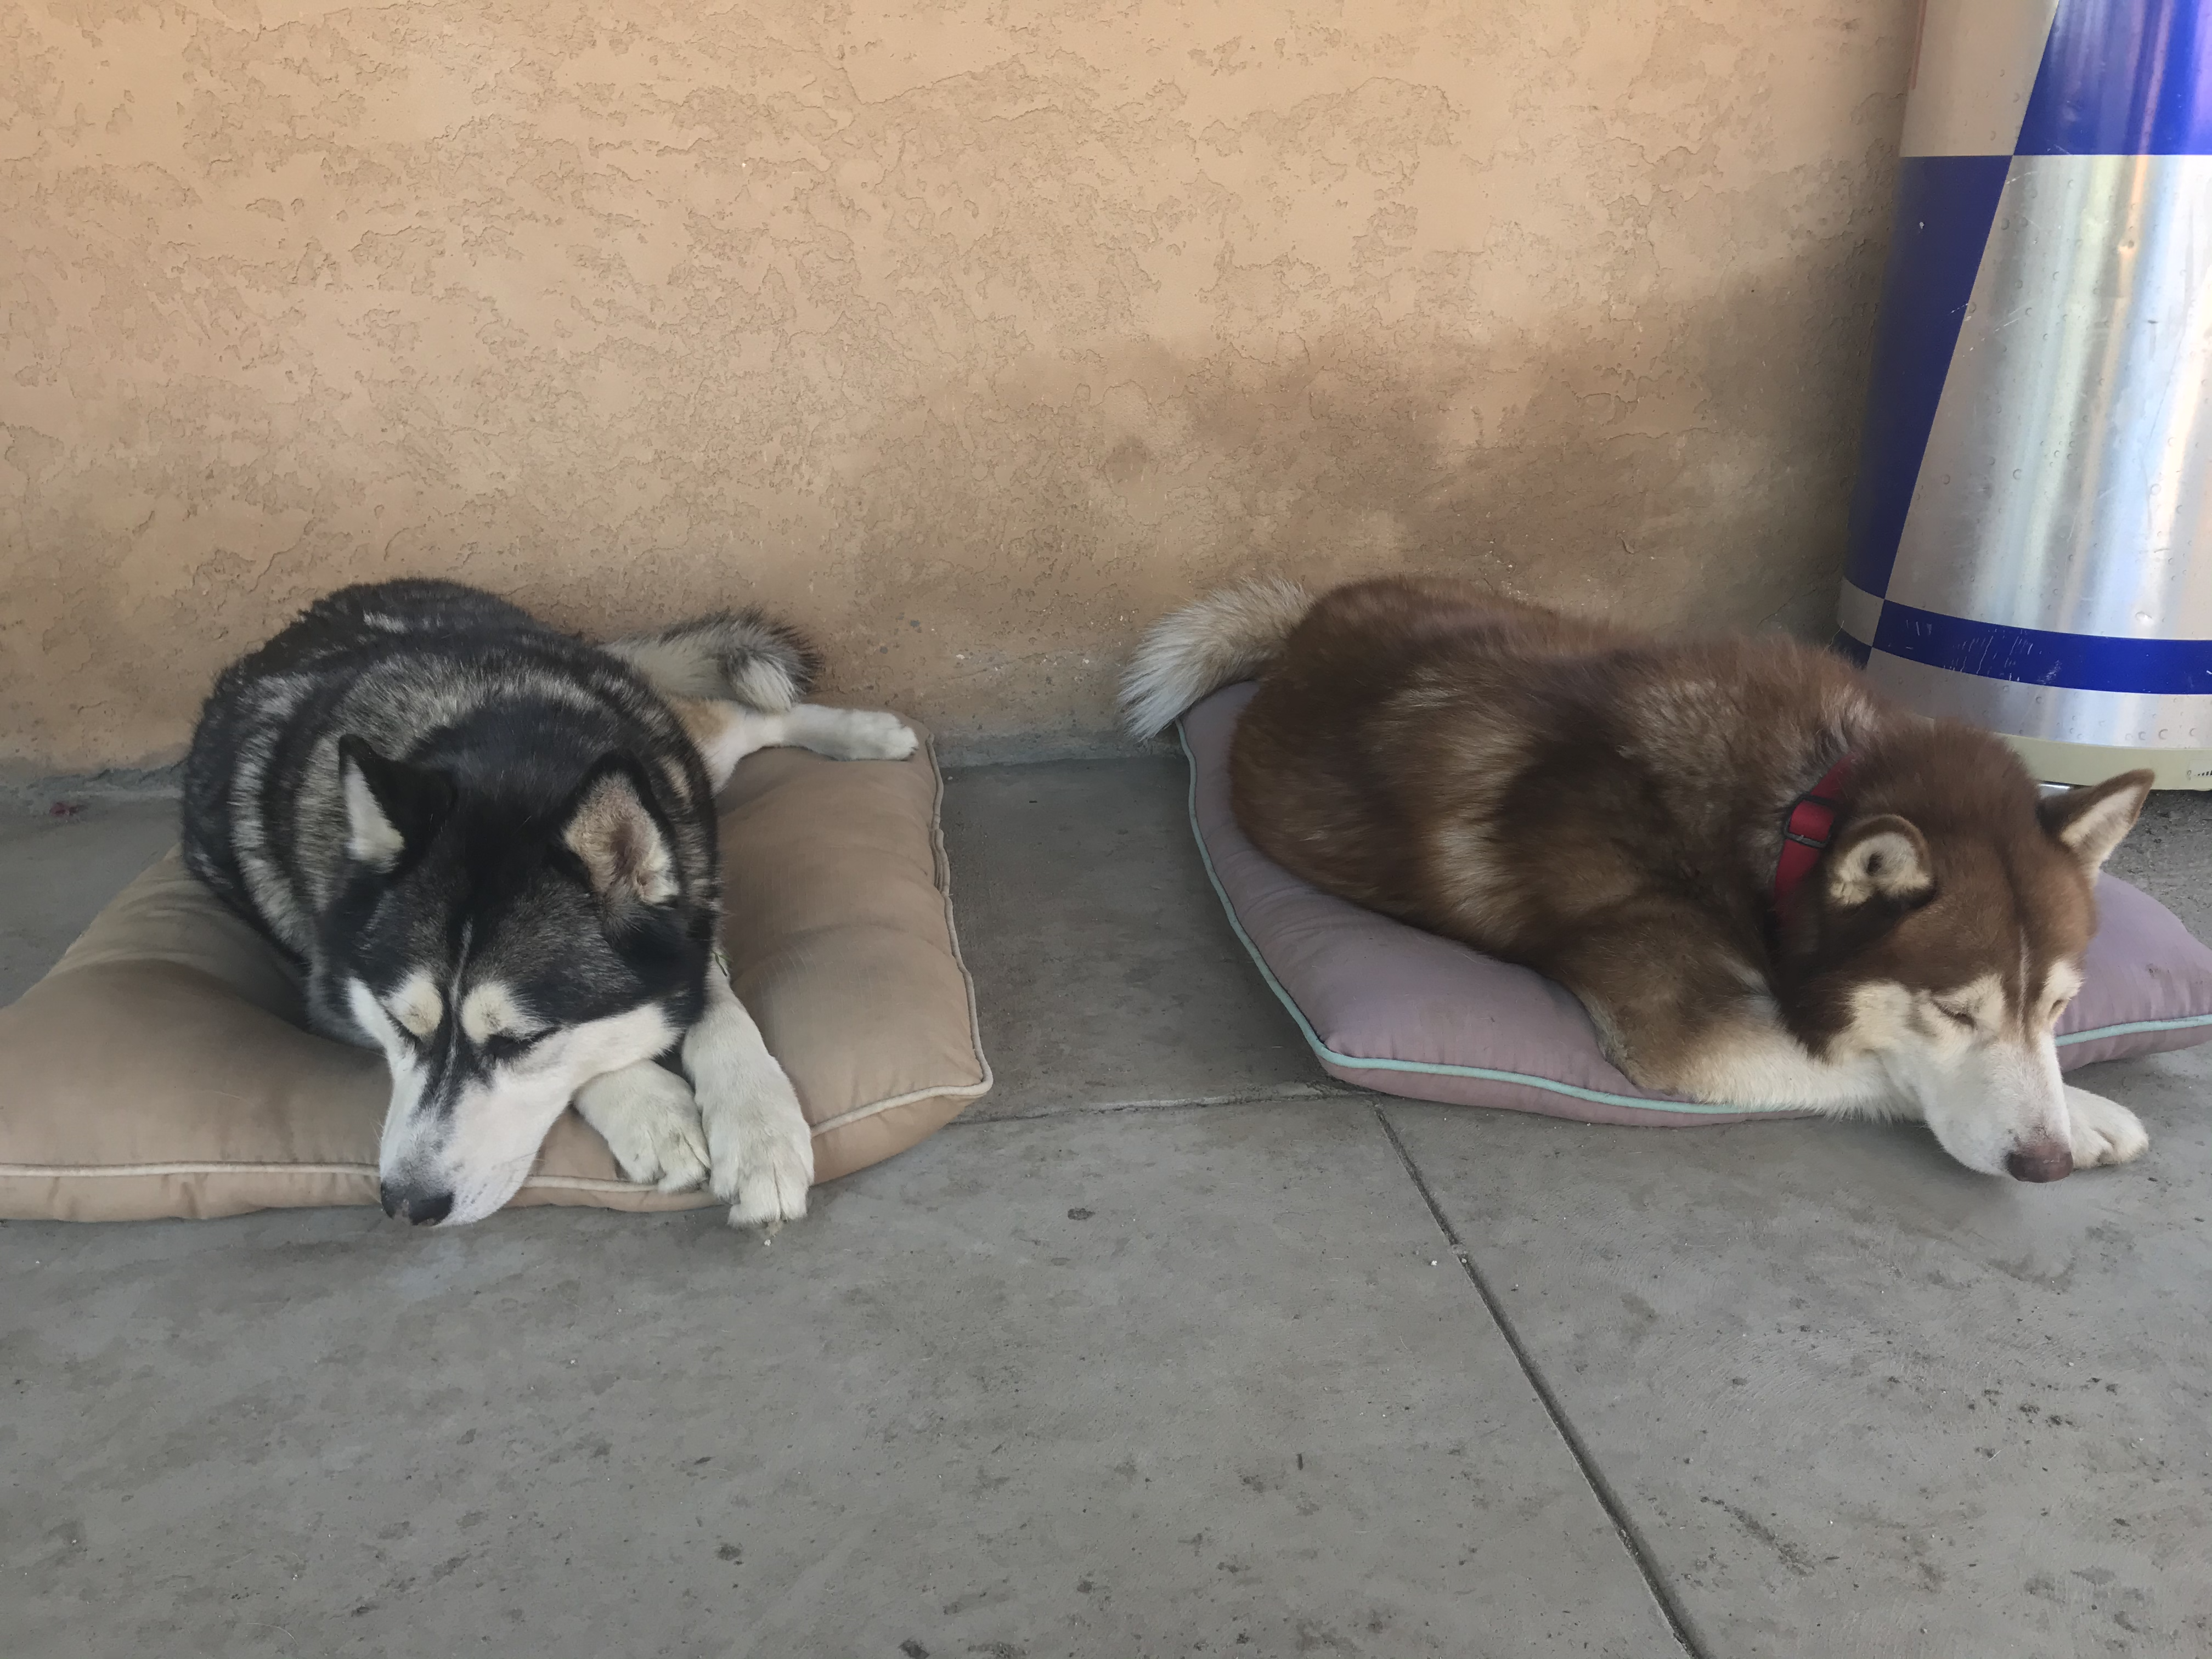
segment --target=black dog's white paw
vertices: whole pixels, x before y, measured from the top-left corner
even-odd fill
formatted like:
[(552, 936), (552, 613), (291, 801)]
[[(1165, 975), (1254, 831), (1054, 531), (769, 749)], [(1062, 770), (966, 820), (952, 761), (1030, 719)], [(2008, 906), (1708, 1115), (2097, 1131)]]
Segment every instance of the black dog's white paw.
[(682, 1079), (651, 1062), (642, 1062), (592, 1080), (579, 1091), (575, 1103), (580, 1113), (605, 1139), (625, 1179), (670, 1193), (695, 1189), (708, 1179), (710, 1165), (708, 1139), (692, 1091)]

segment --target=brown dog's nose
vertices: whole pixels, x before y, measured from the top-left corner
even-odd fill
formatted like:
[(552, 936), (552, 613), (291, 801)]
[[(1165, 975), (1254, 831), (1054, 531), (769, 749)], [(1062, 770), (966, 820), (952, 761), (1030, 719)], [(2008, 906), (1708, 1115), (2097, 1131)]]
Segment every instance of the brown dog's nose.
[(2006, 1161), (2007, 1170), (2015, 1180), (2032, 1182), (2047, 1182), (2063, 1179), (2072, 1172), (2073, 1162), (2070, 1149), (2063, 1144), (2055, 1143), (2049, 1146), (2020, 1150), (2009, 1154)]

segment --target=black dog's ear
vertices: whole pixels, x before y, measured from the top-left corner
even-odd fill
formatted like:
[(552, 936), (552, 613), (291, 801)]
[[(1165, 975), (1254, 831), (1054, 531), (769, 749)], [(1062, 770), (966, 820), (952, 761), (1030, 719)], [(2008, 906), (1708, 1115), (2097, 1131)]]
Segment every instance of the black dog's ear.
[(579, 786), (563, 812), (560, 842), (581, 864), (592, 890), (604, 902), (662, 904), (676, 897), (680, 890), (673, 848), (666, 829), (652, 804), (651, 793), (633, 757), (616, 752), (603, 757)]
[(380, 873), (391, 873), (434, 836), (452, 809), (456, 792), (451, 778), (442, 772), (386, 758), (361, 737), (349, 733), (339, 739), (338, 754), (342, 793), (348, 817), (348, 854), (356, 862)]

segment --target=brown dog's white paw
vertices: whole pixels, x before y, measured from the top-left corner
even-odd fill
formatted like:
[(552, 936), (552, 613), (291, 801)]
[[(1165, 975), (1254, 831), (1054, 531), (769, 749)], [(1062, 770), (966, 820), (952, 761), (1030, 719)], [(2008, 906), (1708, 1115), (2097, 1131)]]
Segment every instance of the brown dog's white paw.
[(2074, 1164), (2076, 1170), (2130, 1162), (2146, 1152), (2149, 1138), (2139, 1118), (2130, 1109), (2107, 1098), (2068, 1085), (2065, 1091)]

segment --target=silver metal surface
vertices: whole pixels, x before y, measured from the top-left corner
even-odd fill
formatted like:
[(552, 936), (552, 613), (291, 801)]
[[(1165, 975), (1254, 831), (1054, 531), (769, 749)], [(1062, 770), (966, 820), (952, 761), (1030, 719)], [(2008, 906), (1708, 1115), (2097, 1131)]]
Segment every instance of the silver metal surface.
[(1867, 665), (1869, 680), (1921, 714), (1962, 720), (2009, 736), (2127, 749), (2212, 749), (2212, 697), (2119, 693), (2048, 687), (1958, 672), (1877, 653)]
[(1842, 585), (1838, 608), (1838, 623), (1842, 632), (1862, 644), (1871, 645), (1875, 637), (1882, 600), (1846, 580)]
[[(2017, 157), (2013, 161), (1956, 348), (1907, 520), (1887, 597), (1942, 615), (2070, 634), (2171, 639), (2212, 639), (2212, 156)], [(2212, 717), (2212, 698), (2194, 700)]]

